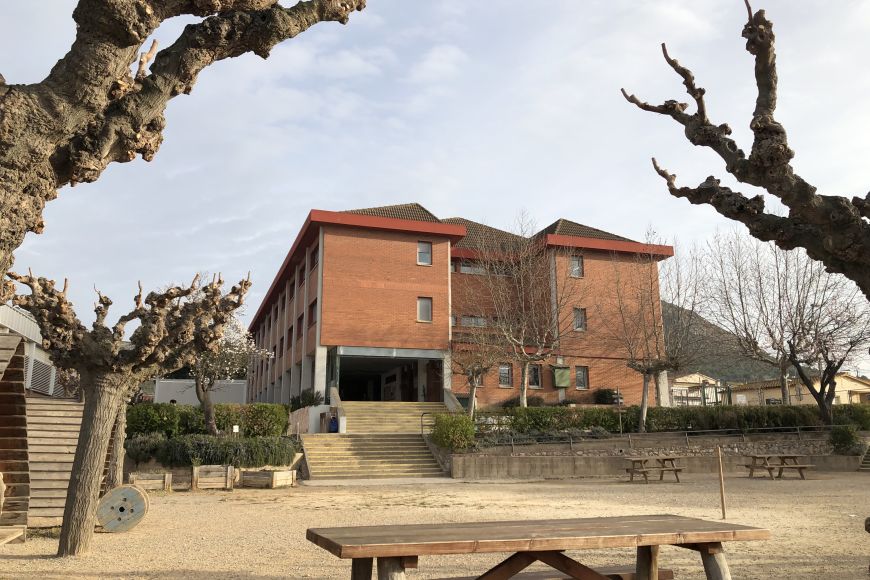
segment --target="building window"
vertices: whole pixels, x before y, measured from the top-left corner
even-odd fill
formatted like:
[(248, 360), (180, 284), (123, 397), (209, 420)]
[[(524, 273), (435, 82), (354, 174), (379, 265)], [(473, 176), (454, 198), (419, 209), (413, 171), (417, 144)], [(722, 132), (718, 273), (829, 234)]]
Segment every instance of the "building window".
[(298, 285), (300, 289), (302, 289), (305, 282), (305, 268), (304, 264), (303, 264), (299, 271), (298, 278)]
[(576, 379), (575, 377), (576, 390), (589, 390), (589, 370), (587, 366), (575, 366), (575, 371)]
[(317, 302), (316, 300), (309, 305), (308, 314), (308, 320), (309, 326), (314, 325), (317, 321)]
[(511, 388), (513, 387), (512, 368), (512, 364), (509, 363), (499, 364), (499, 387)]
[(456, 326), (456, 317), (453, 315), (451, 315), (450, 318), (450, 322), (451, 326)]
[(574, 308), (573, 313), (573, 329), (576, 331), (587, 331), (587, 312), (585, 308)]
[(312, 270), (318, 265), (319, 251), (318, 245), (317, 247), (316, 245), (310, 253), (310, 270)]
[(528, 384), (529, 388), (534, 388), (538, 389), (542, 388), (541, 377), (541, 365), (533, 364), (529, 365), (528, 372), (529, 373), (528, 380)]
[(293, 302), (295, 295), (295, 283), (296, 285), (295, 279), (289, 282), (288, 297), (288, 301)]
[(462, 326), (467, 327), (485, 327), (487, 324), (486, 317), (480, 316), (462, 316), (460, 320)]
[(432, 265), (432, 242), (419, 241), (417, 245), (417, 265)]
[(302, 338), (303, 330), (304, 326), (304, 314), (300, 314), (297, 320), (297, 324), (296, 326), (297, 330), (297, 334), (296, 339), (298, 340)]
[(433, 312), (432, 297), (418, 297), (417, 302), (417, 320), (420, 322), (432, 322), (433, 318)]
[(282, 335), (279, 340), (278, 352), (279, 352), (281, 356), (283, 356), (284, 348), (284, 338)]
[(570, 257), (570, 276), (576, 278), (580, 278), (584, 277), (584, 259), (582, 255), (575, 255)]
[(293, 335), (294, 329), (293, 325), (288, 328), (288, 331), (287, 351), (291, 351), (294, 336)]
[(486, 273), (485, 267), (478, 262), (468, 260), (454, 261), (454, 271), (465, 274), (482, 275)]

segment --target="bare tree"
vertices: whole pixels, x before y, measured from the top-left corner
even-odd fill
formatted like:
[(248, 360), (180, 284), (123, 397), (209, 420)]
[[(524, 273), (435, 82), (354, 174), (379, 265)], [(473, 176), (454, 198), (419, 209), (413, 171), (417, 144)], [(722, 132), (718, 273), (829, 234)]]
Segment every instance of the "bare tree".
[[(197, 277), (190, 286), (176, 286), (144, 296), (141, 287), (135, 298), (135, 309), (121, 317), (113, 327), (105, 324), (112, 300), (99, 294), (95, 308), (96, 318), (90, 331), (79, 321), (66, 295), (66, 282), (60, 291), (51, 279), (10, 273), (9, 278), (30, 287), (31, 294), (15, 296), (14, 302), (35, 316), (43, 337), (43, 344), (57, 367), (77, 370), (81, 378), (81, 388), (84, 395), (84, 411), (68, 491), (58, 551), (59, 557), (87, 552), (93, 532), (100, 482), (112, 428), (125, 397), (134, 386), (146, 378), (184, 366), (196, 352), (211, 349), (220, 339), (233, 312), (241, 306), (250, 284), (250, 280), (243, 280), (226, 294), (222, 292), (223, 281), (218, 277), (200, 288)], [(126, 326), (134, 321), (140, 324), (131, 334), (129, 341), (125, 340)]]
[(468, 312), (485, 318), (487, 326), (497, 338), (497, 346), (519, 364), (522, 370), (520, 405), (527, 406), (530, 366), (550, 360), (560, 353), (560, 338), (574, 328), (574, 305), (582, 301), (582, 289), (571, 276), (566, 263), (561, 269), (557, 266), (568, 253), (562, 249), (548, 246), (545, 236), (536, 235), (533, 222), (523, 213), (517, 218), (514, 231), (509, 233), (484, 227), (474, 238), (472, 267), (478, 275), (476, 302), (469, 301), (464, 308), (474, 308), (477, 312)]
[[(201, 70), (216, 62), (251, 52), (265, 59), (276, 44), (296, 36), (321, 21), (347, 22), (351, 12), (365, 8), (365, 0), (306, 0), (286, 9), (275, 0), (117, 0), (110, 2), (95, 0), (79, 0), (72, 16), (77, 26), (76, 37), (71, 47), (41, 82), (27, 85), (8, 84), (0, 75), (0, 200), (0, 272), (6, 272), (12, 265), (12, 252), (21, 244), (27, 231), (40, 233), (44, 227), (42, 217), (45, 203), (55, 198), (62, 185), (96, 181), (110, 162), (129, 162), (139, 156), (150, 162), (160, 146), (165, 125), (164, 111), (170, 98), (191, 92)], [(202, 19), (186, 26), (172, 45), (157, 53), (155, 44), (145, 53), (144, 44), (163, 22), (178, 16), (194, 16)]]
[(218, 435), (218, 430), (215, 419), (214, 406), (211, 396), (215, 389), (218, 381), (246, 377), (250, 366), (254, 360), (270, 358), (271, 354), (268, 350), (258, 348), (253, 339), (237, 317), (233, 316), (226, 325), (223, 336), (212, 349), (195, 352), (189, 367), (195, 382), (195, 392), (203, 411), (206, 428), (211, 435)]
[(789, 309), (796, 295), (806, 291), (807, 287), (817, 282), (814, 278), (825, 275), (823, 269), (801, 252), (787, 252), (772, 244), (758, 241), (735, 230), (727, 234), (718, 234), (708, 245), (706, 255), (709, 266), (707, 315), (718, 325), (728, 331), (729, 337), (742, 355), (769, 365), (778, 372), (782, 404), (791, 404), (787, 378), (791, 367), (787, 344), (791, 329), (791, 313)]
[[(836, 395), (836, 377), (842, 366), (854, 356), (858, 351), (870, 345), (870, 308), (858, 289), (852, 282), (839, 275), (830, 275), (823, 272), (815, 272), (807, 275), (808, 279), (801, 291), (792, 293), (789, 297), (788, 309), (790, 313), (787, 342), (787, 356), (803, 384), (814, 398), (819, 408), (822, 420), (829, 424), (833, 424), (832, 405)], [(814, 374), (819, 379), (816, 387)]]
[[(684, 369), (698, 357), (705, 345), (699, 339), (701, 319), (698, 314), (702, 300), (701, 282), (703, 278), (699, 256), (695, 251), (683, 255), (678, 254), (659, 265), (660, 255), (652, 251), (628, 256), (614, 255), (612, 261), (613, 270), (612, 287), (599, 303), (599, 317), (606, 330), (607, 340), (627, 357), (626, 366), (641, 374), (643, 382), (641, 397), (639, 432), (645, 432), (651, 382), (656, 382), (659, 404), (668, 394), (668, 387), (663, 378), (666, 372), (674, 372)], [(668, 324), (663, 323), (662, 301), (666, 301), (675, 307), (669, 310)], [(650, 234), (647, 246), (652, 249), (657, 247), (655, 238)]]
[(671, 195), (688, 199), (691, 203), (709, 205), (722, 215), (745, 225), (753, 237), (771, 242), (784, 249), (804, 248), (810, 257), (823, 263), (830, 272), (842, 273), (857, 284), (866, 297), (870, 298), (870, 197), (845, 197), (816, 194), (816, 188), (796, 174), (791, 164), (794, 153), (789, 147), (784, 127), (774, 118), (778, 83), (772, 24), (761, 9), (754, 14), (747, 0), (748, 21), (743, 30), (747, 51), (755, 57), (755, 77), (758, 93), (750, 127), (755, 137), (749, 157), (730, 136), (731, 130), (727, 124), (715, 125), (708, 117), (703, 88), (697, 86), (692, 72), (670, 56), (664, 43), (662, 49), (666, 62), (682, 78), (688, 94), (695, 101), (696, 109), (692, 114), (687, 112), (689, 105), (671, 99), (660, 105), (651, 105), (622, 90), (624, 98), (643, 110), (669, 116), (683, 126), (687, 138), (692, 144), (710, 148), (723, 159), (727, 171), (741, 183), (761, 187), (785, 205), (789, 212), (785, 217), (766, 212), (764, 195), (749, 197), (720, 184), (712, 175), (697, 187), (677, 187), (675, 175), (670, 174), (653, 159), (655, 170), (665, 179)]

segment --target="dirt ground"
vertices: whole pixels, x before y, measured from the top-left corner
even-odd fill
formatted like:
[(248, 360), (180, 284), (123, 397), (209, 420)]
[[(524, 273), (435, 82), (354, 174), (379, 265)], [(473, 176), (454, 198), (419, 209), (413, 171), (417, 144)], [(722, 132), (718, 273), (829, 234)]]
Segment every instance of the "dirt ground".
[[(307, 527), (579, 517), (668, 513), (711, 519), (719, 518), (718, 480), (711, 476), (687, 475), (685, 483), (630, 484), (613, 480), (577, 480), (525, 483), (461, 483), (437, 485), (381, 485), (361, 487), (307, 487), (279, 490), (152, 494), (149, 514), (141, 524), (126, 534), (96, 534), (89, 555), (67, 559), (55, 559), (56, 539), (36, 536), (24, 544), (0, 546), (0, 579), (86, 578), (91, 579), (166, 578), (192, 580), (251, 578), (274, 580), (288, 578), (349, 579), (351, 562), (339, 559), (304, 540)], [(772, 529), (771, 541), (727, 544), (728, 558), (734, 579), (867, 579), (870, 560), (870, 535), (863, 530), (864, 517), (870, 516), (870, 475), (857, 473), (813, 474), (810, 481), (728, 478), (728, 521)], [(480, 574), (499, 560), (499, 555), (420, 557), (420, 568), (409, 573), (410, 579)], [(674, 569), (678, 579), (704, 578), (699, 557), (686, 549), (663, 547), (660, 564)], [(570, 553), (587, 565), (626, 564), (633, 560), (633, 551), (612, 549)]]

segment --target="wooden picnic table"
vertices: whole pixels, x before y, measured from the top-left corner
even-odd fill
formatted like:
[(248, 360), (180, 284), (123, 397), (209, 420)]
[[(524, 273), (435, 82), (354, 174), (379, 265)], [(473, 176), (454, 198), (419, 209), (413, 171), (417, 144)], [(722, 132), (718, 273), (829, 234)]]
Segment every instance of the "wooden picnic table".
[[(767, 472), (771, 480), (777, 479), (782, 479), (785, 470), (797, 470), (801, 479), (806, 479), (804, 472), (807, 469), (812, 469), (814, 465), (799, 462), (807, 456), (798, 454), (749, 454), (744, 456), (751, 459), (751, 463), (743, 465), (749, 470), (749, 477), (753, 478), (755, 470)], [(774, 471), (779, 471), (775, 477)]]
[[(632, 464), (630, 468), (625, 468), (630, 477), (630, 481), (633, 482), (635, 475), (643, 476), (645, 483), (649, 483), (648, 476), (650, 472), (658, 472), (659, 476), (659, 481), (663, 481), (664, 472), (672, 472), (676, 478), (676, 482), (680, 484), (679, 473), (683, 468), (675, 463), (685, 456), (654, 456), (632, 457), (626, 457), (624, 458)], [(657, 463), (654, 465), (649, 464), (653, 461)]]
[[(377, 559), (378, 580), (404, 580), (406, 568), (417, 568), (418, 556), (506, 552), (514, 554), (477, 578), (491, 580), (512, 578), (537, 560), (571, 578), (585, 580), (606, 580), (610, 578), (635, 578), (639, 580), (665, 580), (658, 567), (658, 550), (660, 545), (673, 545), (699, 552), (708, 579), (731, 580), (722, 542), (762, 540), (770, 537), (769, 530), (733, 524), (665, 514), (655, 515), (543, 520), (321, 528), (308, 528), (307, 539), (340, 558), (352, 560), (351, 580), (371, 580), (373, 559)], [(636, 564), (626, 571), (618, 571), (613, 575), (592, 569), (567, 556), (564, 550), (635, 547), (637, 551)]]

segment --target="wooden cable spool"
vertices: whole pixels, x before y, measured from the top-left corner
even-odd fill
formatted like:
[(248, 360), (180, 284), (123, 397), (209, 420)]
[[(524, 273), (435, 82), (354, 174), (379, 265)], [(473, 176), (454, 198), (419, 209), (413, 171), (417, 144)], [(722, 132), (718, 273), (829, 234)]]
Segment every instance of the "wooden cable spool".
[(145, 491), (133, 485), (122, 485), (109, 491), (100, 499), (97, 510), (97, 518), (104, 531), (113, 533), (129, 531), (141, 521), (147, 513), (149, 505), (148, 497)]

